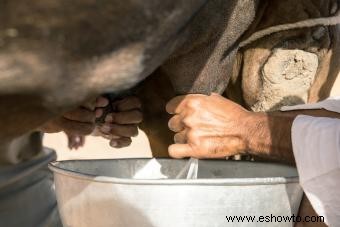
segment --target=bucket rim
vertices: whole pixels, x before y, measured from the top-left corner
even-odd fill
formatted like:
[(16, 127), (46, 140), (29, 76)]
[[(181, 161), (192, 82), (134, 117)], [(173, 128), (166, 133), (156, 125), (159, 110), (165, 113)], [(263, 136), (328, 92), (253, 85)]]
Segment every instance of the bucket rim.
[[(151, 160), (153, 158), (121, 158), (117, 159), (96, 159), (74, 160), (67, 160), (50, 162), (48, 165), (49, 169), (55, 174), (58, 174), (73, 178), (89, 181), (103, 183), (109, 183), (129, 185), (190, 185), (213, 186), (235, 186), (258, 185), (267, 185), (288, 184), (299, 183), (299, 176), (283, 177), (271, 177), (239, 178), (225, 178), (203, 179), (136, 179), (120, 178), (108, 176), (99, 176), (85, 173), (81, 173), (76, 171), (65, 169), (59, 166), (58, 167), (58, 163), (78, 161), (99, 161), (122, 160), (139, 160), (143, 159), (147, 160)], [(286, 165), (281, 163), (271, 162), (270, 163), (264, 162), (257, 162), (255, 163), (268, 164), (274, 164), (288, 167), (296, 169), (295, 167)], [(216, 161), (236, 162), (251, 163), (248, 161), (220, 160), (213, 160)], [(157, 158), (157, 160), (167, 160), (171, 158)], [(212, 160), (210, 159), (200, 159), (203, 160)]]

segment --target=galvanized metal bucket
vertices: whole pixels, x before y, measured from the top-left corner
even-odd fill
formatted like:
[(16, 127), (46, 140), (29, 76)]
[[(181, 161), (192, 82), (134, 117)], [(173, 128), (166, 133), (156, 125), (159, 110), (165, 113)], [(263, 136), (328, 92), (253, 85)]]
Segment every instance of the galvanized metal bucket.
[[(283, 222), (282, 218), (275, 221), (273, 217), (297, 215), (303, 192), (298, 183), (297, 172), (295, 168), (279, 164), (251, 162), (218, 160), (199, 160), (198, 167), (197, 179), (175, 179), (178, 174), (186, 165), (187, 160), (157, 159), (161, 166), (160, 173), (168, 179), (134, 179), (137, 173), (141, 171), (149, 163), (150, 159), (118, 159), (116, 160), (86, 160), (57, 162), (51, 163), (49, 167), (54, 172), (57, 197), (60, 214), (65, 227), (194, 227), (249, 226), (293, 226), (292, 222)], [(248, 220), (230, 220), (232, 216), (243, 217), (255, 217), (254, 221)]]

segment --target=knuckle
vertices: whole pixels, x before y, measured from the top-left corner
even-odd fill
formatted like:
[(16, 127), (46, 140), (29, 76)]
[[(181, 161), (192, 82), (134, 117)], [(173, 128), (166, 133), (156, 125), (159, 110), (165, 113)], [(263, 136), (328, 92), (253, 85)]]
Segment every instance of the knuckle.
[(113, 122), (114, 120), (114, 115), (112, 113), (108, 113), (107, 115), (106, 113), (105, 120), (105, 121), (109, 122)]
[(111, 120), (113, 123), (117, 123), (119, 120), (119, 115), (118, 117), (116, 113), (111, 113)]
[(194, 142), (195, 144), (199, 142), (200, 138), (199, 132), (195, 130), (189, 130), (187, 134), (188, 141)]
[(187, 103), (187, 107), (194, 109), (198, 108), (201, 104), (201, 102), (200, 98), (191, 98), (189, 99), (188, 99)]
[(196, 124), (194, 124), (195, 120), (193, 116), (191, 115), (184, 117), (182, 121), (184, 124), (185, 125), (188, 127), (192, 127)]

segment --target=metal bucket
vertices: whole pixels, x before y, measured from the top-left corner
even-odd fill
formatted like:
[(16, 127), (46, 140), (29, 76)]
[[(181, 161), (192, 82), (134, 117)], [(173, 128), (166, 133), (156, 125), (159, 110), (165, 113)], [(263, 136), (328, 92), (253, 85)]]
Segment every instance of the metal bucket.
[[(260, 226), (292, 226), (292, 222), (281, 221), (283, 216), (297, 215), (303, 192), (298, 183), (297, 172), (295, 168), (279, 164), (236, 161), (214, 160), (199, 160), (198, 167), (198, 179), (173, 179), (186, 164), (188, 160), (157, 159), (161, 166), (161, 173), (169, 179), (133, 179), (136, 173), (145, 167), (150, 159), (118, 159), (116, 160), (86, 160), (55, 162), (50, 164), (50, 169), (54, 172), (57, 197), (60, 214), (65, 227), (181, 227)], [(255, 217), (254, 221), (244, 219), (231, 221), (232, 216), (245, 217)]]

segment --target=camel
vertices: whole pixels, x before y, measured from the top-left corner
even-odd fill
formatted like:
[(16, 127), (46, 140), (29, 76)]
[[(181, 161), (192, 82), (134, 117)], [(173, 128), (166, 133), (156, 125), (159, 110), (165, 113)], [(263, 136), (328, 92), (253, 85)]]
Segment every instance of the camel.
[(0, 126), (0, 164), (13, 165), (29, 159), (39, 153), (42, 148), (40, 136), (34, 132), (40, 125), (98, 95), (108, 93), (123, 93), (132, 88), (145, 104), (145, 120), (142, 127), (149, 136), (154, 156), (162, 157), (167, 156), (167, 146), (172, 143), (172, 136), (167, 129), (167, 117), (163, 106), (171, 97), (181, 94), (218, 92), (254, 111), (269, 111), (277, 109), (284, 105), (291, 105), (303, 102), (314, 102), (327, 97), (339, 71), (339, 27), (332, 24), (303, 25), (266, 34), (252, 40), (252, 34), (282, 24), (290, 24), (311, 19), (336, 17), (338, 10), (339, 0), (318, 1), (314, 0), (285, 1), (253, 0), (203, 0), (187, 1), (183, 0), (147, 1), (128, 0), (123, 2), (114, 0), (109, 1), (81, 0), (70, 1), (62, 0), (28, 1), (18, 0), (0, 0)]

